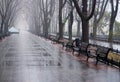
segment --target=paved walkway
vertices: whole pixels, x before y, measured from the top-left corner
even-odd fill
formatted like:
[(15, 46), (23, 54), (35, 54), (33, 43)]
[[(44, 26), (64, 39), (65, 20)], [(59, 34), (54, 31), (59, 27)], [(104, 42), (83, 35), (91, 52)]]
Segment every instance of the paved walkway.
[[(0, 82), (120, 82), (120, 72), (118, 69), (101, 64), (99, 64), (99, 66), (94, 66), (94, 63), (90, 64), (86, 64), (85, 62), (79, 61), (74, 57), (68, 53), (64, 51), (57, 46), (50, 43), (50, 41), (47, 41), (39, 37), (33, 35), (27, 32), (23, 32), (18, 35), (13, 35), (9, 37), (8, 37), (2, 42), (0, 42)], [(101, 66), (105, 66), (102, 68), (98, 68)]]

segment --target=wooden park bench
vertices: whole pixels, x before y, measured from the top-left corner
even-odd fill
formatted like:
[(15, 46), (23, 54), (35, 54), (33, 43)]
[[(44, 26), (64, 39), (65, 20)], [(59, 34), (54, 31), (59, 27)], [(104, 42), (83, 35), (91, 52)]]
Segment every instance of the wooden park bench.
[(55, 37), (54, 35), (49, 35), (48, 39), (52, 41), (52, 43), (58, 43), (59, 36), (58, 33)]
[(71, 40), (73, 41), (70, 41), (66, 43), (64, 43), (63, 47), (67, 48), (65, 49), (67, 50), (68, 49), (72, 49), (73, 47), (73, 42), (75, 41)]
[(55, 39), (55, 36), (51, 35), (49, 35), (48, 39), (52, 41)]
[(97, 45), (91, 44), (90, 43), (87, 49), (87, 62), (89, 58), (96, 58), (98, 56), (96, 55), (97, 49)]
[(120, 51), (112, 49), (109, 51), (108, 58), (108, 64), (114, 65), (119, 67), (120, 69)]
[(82, 42), (80, 46), (80, 53), (82, 53), (86, 55), (87, 53), (87, 49), (89, 45), (89, 44), (90, 43)]
[(78, 47), (73, 47), (73, 55), (74, 53), (74, 52), (78, 52), (80, 56), (80, 52), (81, 53), (86, 55), (87, 53), (87, 49), (89, 45), (89, 44), (85, 42), (81, 42)]
[(62, 44), (63, 48), (64, 47), (64, 43), (65, 45), (68, 41), (68, 39), (62, 38), (64, 39), (59, 39), (59, 35), (55, 36), (53, 35), (49, 35), (49, 40), (51, 40), (53, 44), (54, 43)]
[(107, 59), (110, 48), (101, 46), (97, 46), (97, 50), (96, 55), (97, 56), (96, 59), (96, 65), (97, 65), (99, 61), (103, 62), (107, 64), (108, 63), (108, 59)]
[(65, 46), (69, 41), (68, 39), (64, 38), (57, 41), (59, 42), (57, 43), (62, 44), (63, 49)]
[(70, 41), (65, 44), (64, 43), (64, 47), (66, 47), (66, 51), (68, 49), (72, 49), (73, 51), (73, 47), (79, 47), (79, 46), (81, 42), (79, 38), (75, 38), (77, 39)]

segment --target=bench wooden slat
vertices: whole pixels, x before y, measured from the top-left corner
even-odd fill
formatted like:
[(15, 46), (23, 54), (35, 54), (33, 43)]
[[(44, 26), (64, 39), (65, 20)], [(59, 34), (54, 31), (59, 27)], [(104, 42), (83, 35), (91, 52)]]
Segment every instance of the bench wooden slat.
[(120, 66), (120, 52), (117, 51), (119, 50), (113, 50), (113, 49), (109, 51), (108, 58), (108, 63), (114, 65), (118, 66), (119, 68)]
[(97, 65), (98, 61), (102, 61), (106, 63), (108, 63), (108, 61), (107, 57), (110, 50), (110, 48), (101, 46), (98, 46), (97, 52), (96, 55), (97, 53), (96, 61), (97, 59), (96, 63)]
[(97, 48), (97, 46), (92, 44), (89, 44), (88, 48), (87, 49), (87, 62), (89, 58), (96, 58), (97, 54), (96, 56)]

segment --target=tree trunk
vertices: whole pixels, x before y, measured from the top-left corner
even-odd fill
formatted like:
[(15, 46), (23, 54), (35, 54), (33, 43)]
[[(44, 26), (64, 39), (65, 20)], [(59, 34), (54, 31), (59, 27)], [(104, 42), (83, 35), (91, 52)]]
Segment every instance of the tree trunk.
[(45, 38), (48, 38), (48, 26), (45, 22), (45, 24), (43, 28), (45, 29), (43, 29), (43, 33)]
[(43, 36), (46, 37), (45, 34), (46, 26), (44, 21), (43, 24), (44, 22), (43, 27)]
[(62, 16), (62, 6), (63, 0), (59, 0), (59, 39), (62, 39), (63, 37), (63, 29)]
[(111, 18), (109, 31), (109, 36), (108, 40), (109, 42), (113, 42), (113, 31), (114, 23), (114, 19)]
[(1, 34), (3, 34), (4, 22), (3, 18), (2, 20), (1, 25)]
[(110, 22), (109, 35), (108, 41), (111, 42), (113, 42), (113, 31), (115, 19), (117, 15), (118, 9), (119, 0), (116, 0), (116, 4), (115, 6), (113, 0), (110, 0), (111, 8), (111, 15)]
[(93, 38), (95, 41), (97, 34), (97, 24), (96, 20), (94, 20), (93, 31), (93, 36), (90, 37)]
[(77, 37), (80, 37), (80, 21), (77, 21)]
[(69, 39), (71, 42), (72, 38), (72, 31), (73, 19), (73, 9), (70, 13), (69, 24), (69, 30), (68, 28), (69, 32), (68, 30), (69, 34)]
[(46, 38), (48, 38), (49, 30), (48, 32), (49, 29), (49, 25), (51, 25), (47, 23), (46, 25), (46, 29), (45, 34)]
[(89, 42), (89, 21), (83, 19), (82, 22), (82, 41), (85, 42)]
[(4, 34), (7, 35), (8, 31), (8, 25), (6, 24), (4, 28)]
[(49, 27), (48, 23), (48, 19), (46, 17), (48, 16), (44, 13), (45, 16), (43, 17), (45, 17), (44, 20), (43, 33), (44, 37), (47, 38), (48, 38), (48, 25)]

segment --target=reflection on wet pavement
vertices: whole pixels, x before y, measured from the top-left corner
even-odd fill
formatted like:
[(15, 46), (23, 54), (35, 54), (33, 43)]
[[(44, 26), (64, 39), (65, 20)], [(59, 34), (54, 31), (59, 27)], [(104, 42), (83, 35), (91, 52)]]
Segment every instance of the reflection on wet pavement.
[[(0, 66), (0, 82), (120, 82), (120, 72), (118, 69), (107, 66), (104, 65), (104, 68), (102, 69), (99, 68), (99, 66), (94, 66), (94, 64), (87, 64), (81, 61), (79, 61), (68, 53), (67, 53), (56, 46), (55, 46), (48, 41), (45, 41), (45, 40), (26, 32), (23, 33), (18, 35), (13, 35), (8, 38), (8, 40), (1, 44), (7, 45), (7, 47), (3, 46), (5, 47), (4, 51), (0, 49), (1, 51), (1, 56), (2, 54), (0, 61), (1, 59)], [(94, 67), (94, 68), (91, 66), (89, 65), (93, 65)]]

